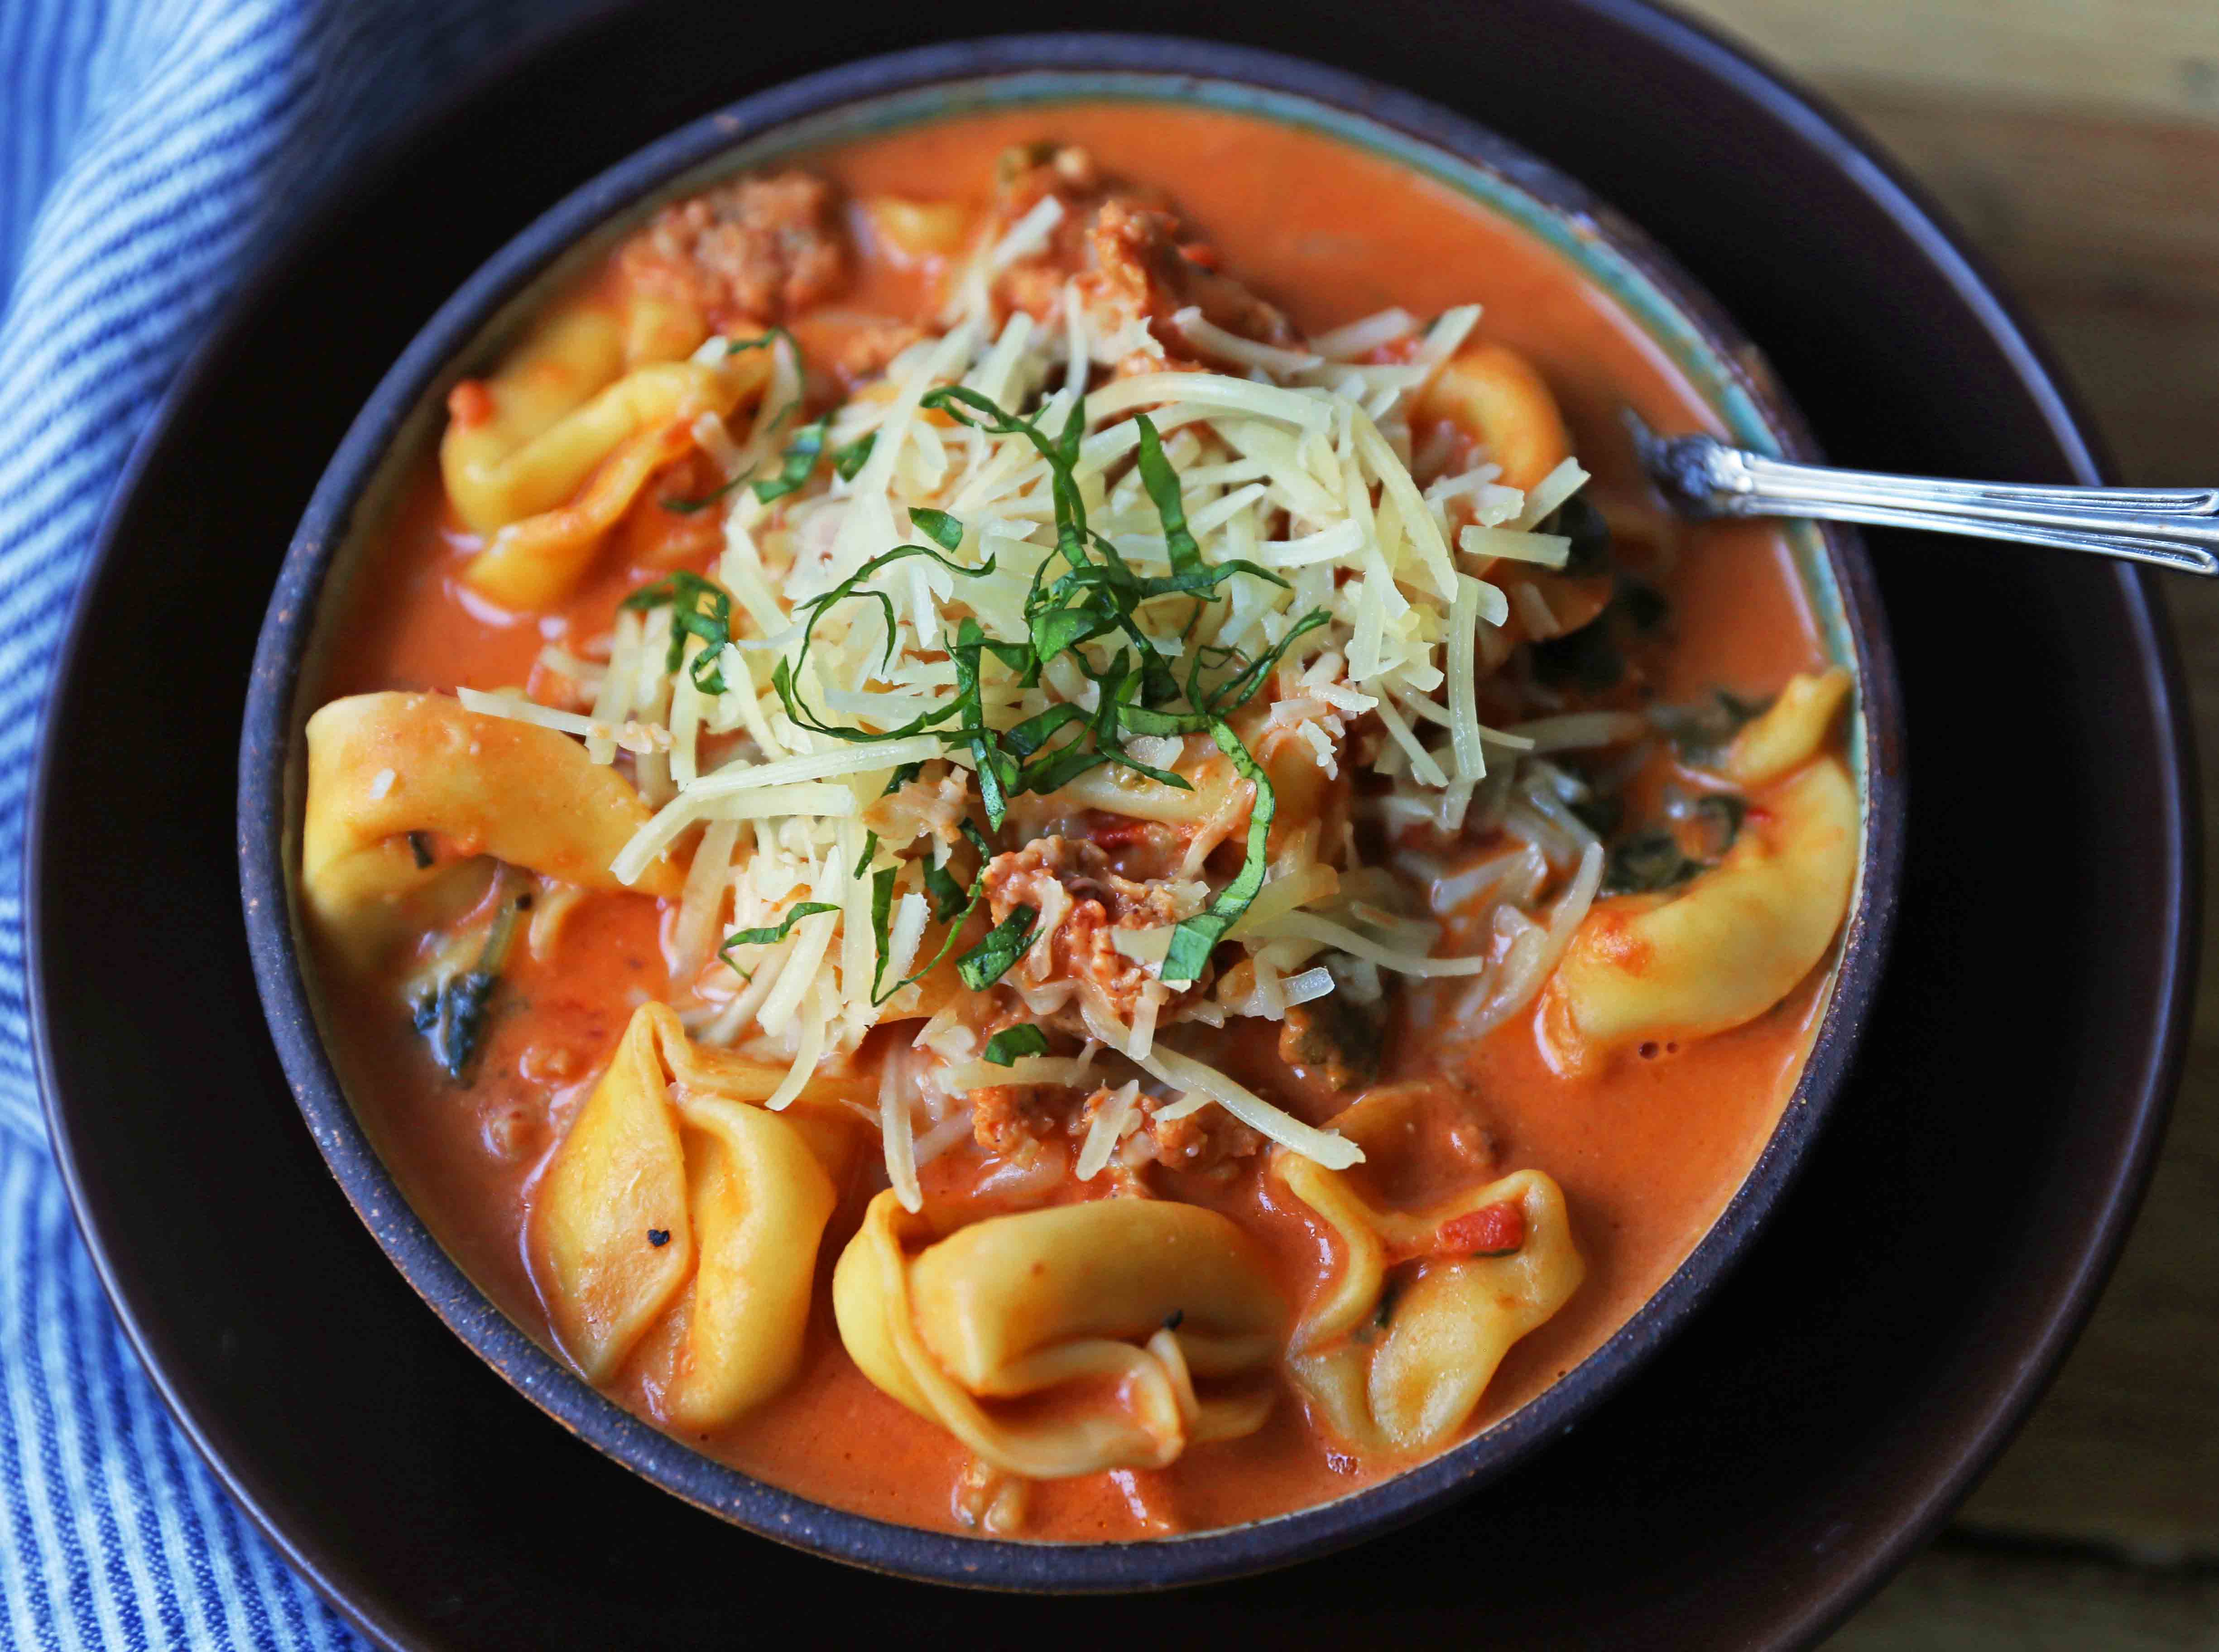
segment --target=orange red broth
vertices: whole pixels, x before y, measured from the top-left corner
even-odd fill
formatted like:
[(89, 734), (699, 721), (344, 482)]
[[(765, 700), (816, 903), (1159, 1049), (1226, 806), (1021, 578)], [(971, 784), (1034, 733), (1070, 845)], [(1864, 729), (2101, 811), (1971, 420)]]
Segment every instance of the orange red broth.
[[(1452, 191), (1336, 140), (1242, 116), (1149, 105), (1078, 105), (971, 116), (865, 140), (811, 159), (854, 196), (987, 196), (999, 151), (1042, 136), (1086, 146), (1108, 173), (1166, 188), (1233, 271), (1314, 332), (1396, 303), (1420, 315), (1475, 300), (1485, 306), (1484, 332), (1527, 354), (1552, 386), (1599, 494), (1630, 496), (1636, 481), (1615, 411), (1629, 403), (1659, 429), (1696, 429), (1712, 423), (1688, 387), (1621, 313), (1552, 253)], [(1533, 1165), (1561, 1183), (1588, 1275), (1567, 1307), (1512, 1350), (1468, 1428), (1485, 1427), (1532, 1398), (1602, 1344), (1677, 1268), (1744, 1179), (1793, 1090), (1814, 1025), (1824, 967), (1775, 1010), (1731, 1033), (1574, 1079), (1551, 1071), (1523, 1015), (1476, 1045), (1458, 1043), (1424, 991), (1408, 997), (1385, 1077), (1442, 1073), (1477, 1092), (1505, 1170)], [(461, 1091), (437, 1074), (396, 1004), (395, 983), (322, 972), (333, 1041), (357, 1112), (407, 1196), (446, 1247), (507, 1314), (547, 1341), (519, 1238), (534, 1177), (639, 1003), (668, 991), (654, 899), (587, 897), (550, 964), (515, 949), (508, 988), (474, 1088)], [(543, 644), (604, 633), (619, 597), (668, 566), (625, 565), (643, 540), (617, 533), (584, 587), (551, 615), (506, 616), (463, 594), (457, 574), (475, 542), (448, 515), (428, 454), (370, 575), (357, 583), (314, 699), (388, 688), (438, 689), (525, 681)], [(690, 1443), (737, 1468), (835, 1506), (919, 1526), (960, 1530), (951, 1497), (967, 1455), (953, 1438), (873, 1388), (840, 1348), (827, 1298), (830, 1268), (859, 1220), (868, 1188), (856, 1186), (826, 1234), (804, 1369), (788, 1391), (729, 1429)], [(1115, 1472), (1035, 1487), (1025, 1535), (1055, 1539), (1129, 1538), (1247, 1520), (1330, 1500), (1409, 1465), (1389, 1456), (1356, 1456), (1311, 1426), (1289, 1389), (1260, 1432), (1195, 1447), (1168, 1469)], [(1661, 586), (1673, 605), (1676, 639), (1660, 685), (1667, 699), (1689, 699), (1715, 685), (1758, 695), (1824, 661), (1781, 540), (1757, 525), (1696, 531)], [(1261, 1156), (1226, 1189), (1179, 1189), (1227, 1210), (1265, 1240), (1298, 1304), (1332, 1265), (1329, 1246), (1261, 1173)], [(919, 278), (866, 256), (842, 308), (921, 315)], [(963, 1148), (925, 1168), (929, 1196), (956, 1195), (979, 1161)], [(1287, 1099), (1284, 1068), (1237, 1063), (1265, 1094)], [(619, 1384), (615, 1396), (643, 1411), (644, 1396)]]

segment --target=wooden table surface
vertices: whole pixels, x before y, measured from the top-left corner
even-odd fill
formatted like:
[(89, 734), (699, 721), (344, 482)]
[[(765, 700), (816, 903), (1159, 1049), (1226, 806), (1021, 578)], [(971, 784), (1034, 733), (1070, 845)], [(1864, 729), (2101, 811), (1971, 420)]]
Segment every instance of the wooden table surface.
[[(2129, 483), (2219, 485), (2219, 0), (1685, 0), (1688, 9), (1787, 66), (1863, 124), (1922, 180), (1999, 270), (2077, 382)], [(1837, 1652), (2003, 1652), (2003, 1649), (2219, 1649), (2219, 967), (2202, 980), (2186, 1076), (2157, 1176), (2127, 1251), (2092, 1324), (2036, 1415), (1943, 1537), (1831, 1643)], [(2219, 878), (2219, 581), (2166, 581), (2204, 755), (2206, 863)], [(2218, 902), (2206, 899), (2204, 955), (2219, 966)]]

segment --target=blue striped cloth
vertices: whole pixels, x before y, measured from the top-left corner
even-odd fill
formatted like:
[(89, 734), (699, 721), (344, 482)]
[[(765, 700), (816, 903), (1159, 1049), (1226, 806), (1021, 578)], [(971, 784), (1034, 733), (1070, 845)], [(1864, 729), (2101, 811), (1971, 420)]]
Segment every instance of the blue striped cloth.
[(112, 1319), (72, 1222), (43, 1139), (28, 1053), (21, 891), (27, 774), (52, 658), (109, 488), (166, 382), (273, 233), (342, 167), (435, 90), (578, 4), (569, 0), (0, 0), (0, 1645), (11, 1649), (353, 1648), (362, 1643), (252, 1531), (170, 1421)]

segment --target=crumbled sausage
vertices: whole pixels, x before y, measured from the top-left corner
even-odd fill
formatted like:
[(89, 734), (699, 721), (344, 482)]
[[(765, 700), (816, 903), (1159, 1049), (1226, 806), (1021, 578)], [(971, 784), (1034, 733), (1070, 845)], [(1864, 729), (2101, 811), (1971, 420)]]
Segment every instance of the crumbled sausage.
[(1026, 1143), (1047, 1136), (1056, 1125), (1056, 1101), (1068, 1101), (1069, 1092), (1061, 1088), (1004, 1084), (970, 1090), (973, 1137), (981, 1149), (1003, 1157), (1016, 1152)]
[(533, 1106), (521, 1097), (511, 1096), (491, 1102), (481, 1109), (479, 1119), (481, 1139), (488, 1155), (505, 1164), (517, 1163), (536, 1153), (544, 1144), (546, 1125), (544, 1108)]
[(618, 254), (618, 265), (637, 289), (692, 305), (713, 328), (774, 324), (836, 292), (845, 277), (849, 258), (832, 185), (807, 173), (784, 172), (742, 178), (665, 207)]
[(997, 239), (1051, 194), (1063, 203), (1064, 212), (1040, 253), (1016, 261), (998, 280), (994, 295), (1006, 309), (1022, 309), (1044, 321), (1053, 319), (1066, 279), (1077, 276), (1080, 293), (1103, 335), (1115, 334), (1124, 323), (1147, 323), (1140, 347), (1118, 365), (1121, 372), (1150, 370), (1197, 360), (1169, 320), (1178, 310), (1192, 305), (1220, 327), (1263, 343), (1291, 344), (1295, 332), (1284, 314), (1219, 270), (1214, 249), (1186, 234), (1170, 200), (1158, 193), (1110, 183), (1083, 149), (1041, 145), (1012, 150), (1005, 155), (988, 233)]
[(1198, 307), (1205, 319), (1228, 332), (1265, 343), (1284, 345), (1293, 341), (1293, 331), (1284, 314), (1237, 282), (1197, 260), (1193, 245), (1182, 243), (1177, 217), (1122, 196), (1110, 196), (1096, 210), (1088, 231), (1091, 275), (1106, 292), (1112, 292), (1152, 321), (1158, 339), (1176, 346), (1179, 336), (1170, 318), (1189, 306)]
[[(1016, 984), (1039, 985), (1066, 979), (1091, 983), (1120, 1018), (1129, 1022), (1147, 990), (1165, 991), (1146, 968), (1116, 947), (1115, 932), (1169, 926), (1187, 916), (1178, 892), (1164, 883), (1136, 883), (1110, 870), (1107, 853), (1091, 842), (1051, 835), (992, 859), (985, 871), (985, 897), (994, 922), (1000, 923), (1022, 904), (1040, 916), (1044, 933), (1016, 966)], [(1164, 1002), (1197, 991), (1190, 985)]]
[(1263, 1146), (1263, 1137), (1220, 1107), (1209, 1106), (1176, 1120), (1165, 1121), (1154, 1116), (1158, 1109), (1169, 1102), (1143, 1102), (1158, 1161), (1171, 1169), (1208, 1171), (1255, 1154)]
[(887, 318), (876, 318), (844, 332), (832, 352), (830, 366), (844, 386), (850, 389), (879, 376), (900, 352), (925, 336), (922, 329), (910, 323)]
[[(1138, 1133), (1146, 1115), (1137, 1109), (1126, 1121), (1120, 1145), (1112, 1150), (1096, 1178), (1104, 1192), (1112, 1196), (1153, 1197), (1145, 1177), (1146, 1167), (1154, 1156), (1153, 1140)], [(1125, 1094), (1124, 1087), (1097, 1086), (1072, 1116), (1069, 1128), (1074, 1157), (1083, 1152), (1097, 1116)]]

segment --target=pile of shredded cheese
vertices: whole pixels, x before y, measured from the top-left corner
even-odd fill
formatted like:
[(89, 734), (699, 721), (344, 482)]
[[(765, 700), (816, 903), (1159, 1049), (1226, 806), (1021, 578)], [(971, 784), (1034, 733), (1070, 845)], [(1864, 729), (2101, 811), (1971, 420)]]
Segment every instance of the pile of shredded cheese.
[[(1502, 486), (1489, 463), (1420, 486), (1413, 475), (1408, 404), (1472, 331), (1476, 307), (1451, 310), (1426, 327), (1393, 309), (1289, 351), (1233, 337), (1187, 310), (1174, 319), (1190, 352), (1223, 370), (1130, 372), (1086, 392), (1094, 372), (1156, 346), (1139, 317), (1092, 313), (1067, 285), (1059, 326), (1019, 313), (991, 327), (985, 282), (1053, 227), (1047, 202), (984, 254), (943, 332), (915, 344), (832, 416), (826, 451), (869, 449), (859, 468), (766, 503), (744, 486), (731, 492), (716, 579), (736, 603), (716, 694), (699, 686), (698, 636), (670, 671), (671, 611), (620, 612), (602, 662), (551, 649), (545, 661), (591, 694), (587, 714), (534, 704), (516, 690), (461, 692), (470, 708), (573, 732), (602, 763), (625, 755), (654, 815), (612, 865), (626, 882), (698, 831), (684, 892), (664, 926), (678, 1006), (693, 1037), (788, 1065), (772, 1108), (789, 1104), (823, 1062), (850, 1054), (873, 1025), (922, 1014), (915, 986), (874, 1004), (873, 984), (900, 981), (922, 959), (932, 919), (923, 869), (945, 862), (973, 793), (968, 753), (935, 733), (861, 744), (797, 727), (771, 683), (780, 661), (817, 718), (872, 732), (901, 727), (957, 692), (949, 639), (967, 615), (994, 638), (1022, 639), (1027, 591), (1055, 544), (1050, 467), (1028, 438), (974, 429), (922, 406), (934, 387), (959, 383), (1055, 432), (1083, 391), (1085, 435), (1075, 471), (1091, 525), (1142, 576), (1170, 571), (1165, 530), (1134, 465), (1137, 411), (1147, 412), (1178, 473), (1187, 520), (1207, 562), (1252, 561), (1285, 579), (1231, 578), (1200, 608), (1187, 596), (1151, 601), (1138, 614), (1153, 645), (1176, 662), (1203, 645), (1256, 659), (1313, 609), (1328, 617), (1281, 659), (1267, 717), (1331, 776), (1347, 761), (1350, 727), (1375, 714), (1389, 739), (1376, 766), (1395, 782), (1389, 806), (1456, 833), (1496, 761), (1491, 804), (1522, 847), (1468, 873), (1463, 895), (1497, 900), (1487, 953), (1438, 959), (1439, 923), (1392, 915), (1353, 877), (1318, 861), (1313, 834), (1279, 861), (1228, 935), (1246, 955), (1202, 996), (1151, 988), (1129, 1021), (1079, 993), (1089, 1041), (1084, 1055), (982, 1063), (971, 1029), (939, 1015), (885, 1068), (883, 1115), (889, 1180), (914, 1208), (917, 1165), (963, 1135), (970, 1087), (1002, 1083), (1091, 1084), (1097, 1047), (1117, 1050), (1179, 1098), (1158, 1116), (1215, 1105), (1291, 1150), (1339, 1166), (1361, 1157), (1352, 1142), (1306, 1125), (1158, 1037), (1165, 1020), (1268, 1016), (1337, 990), (1376, 999), (1382, 972), (1470, 978), (1462, 1013), (1483, 1028), (1530, 1003), (1596, 891), (1602, 860), (1542, 753), (1620, 737), (1608, 713), (1496, 730), (1479, 722), (1474, 683), (1504, 659), (1505, 593), (1469, 570), (1506, 558), (1561, 568), (1569, 542), (1533, 530), (1587, 480), (1569, 459), (1528, 494)], [(1057, 794), (1076, 804), (1192, 825), (1194, 850), (1165, 899), (1184, 913), (1209, 899), (1200, 862), (1239, 823), (1247, 797), (1185, 792), (1097, 767)], [(706, 416), (696, 438), (732, 479), (761, 473), (792, 433), (803, 379), (790, 339), (779, 336), (772, 388), (740, 430)], [(805, 661), (797, 610), (895, 547), (925, 541), (910, 512), (929, 507), (962, 525), (947, 562), (992, 572), (969, 578), (920, 555), (873, 576), (877, 600), (847, 600), (817, 616)], [(1060, 701), (1092, 708), (1097, 687), (1063, 655), (1031, 686), (988, 656), (979, 686), (987, 724), (1005, 730)], [(1078, 1169), (1090, 1177), (1139, 1121), (1131, 1085), (1098, 1109)], [(1116, 946), (1145, 969), (1159, 969), (1169, 927), (1116, 932)], [(1006, 980), (1035, 1011), (1072, 998), (1021, 961)], [(872, 872), (898, 869), (883, 959), (872, 922)], [(772, 928), (803, 902), (824, 905), (769, 941), (717, 951), (726, 931)], [(1203, 735), (1132, 739), (1134, 759), (1163, 768)], [(1564, 890), (1549, 910), (1532, 910), (1553, 868)], [(921, 762), (923, 776), (887, 797), (896, 770)], [(1399, 345), (1394, 365), (1356, 359)]]

